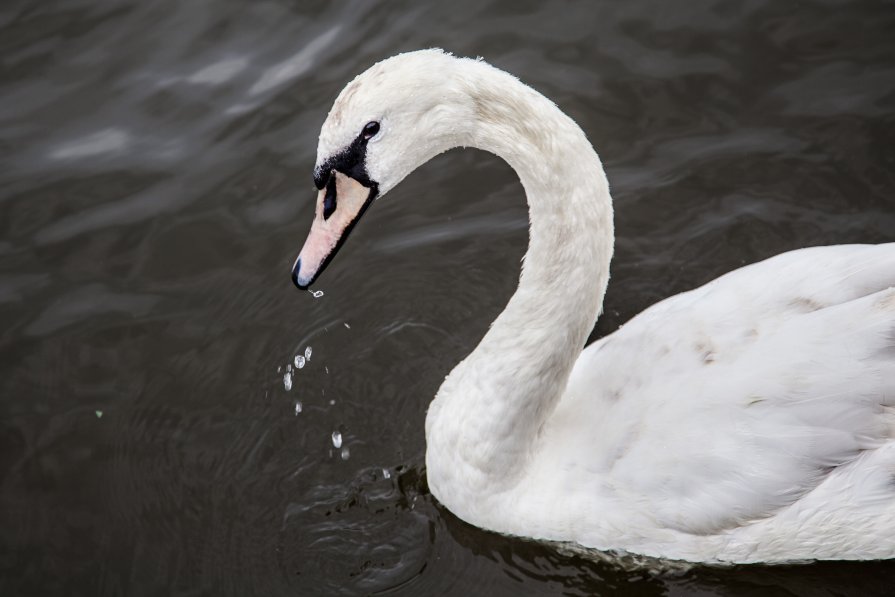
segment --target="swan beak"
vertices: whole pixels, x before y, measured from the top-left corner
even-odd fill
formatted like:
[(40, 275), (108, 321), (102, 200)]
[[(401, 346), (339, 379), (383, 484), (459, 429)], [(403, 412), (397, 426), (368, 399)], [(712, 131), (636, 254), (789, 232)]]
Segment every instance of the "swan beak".
[(305, 290), (314, 281), (325, 268), (345, 241), (354, 226), (377, 194), (376, 185), (369, 187), (340, 172), (333, 170), (325, 187), (318, 192), (315, 217), (308, 236), (293, 266), (292, 277), (294, 284), (300, 289)]

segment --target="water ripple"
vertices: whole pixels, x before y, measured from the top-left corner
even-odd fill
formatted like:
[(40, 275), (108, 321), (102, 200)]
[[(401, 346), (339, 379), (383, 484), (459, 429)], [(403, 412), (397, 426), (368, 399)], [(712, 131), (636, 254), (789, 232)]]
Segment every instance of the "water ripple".
[(521, 185), (507, 165), (484, 152), (458, 151), (437, 157), (372, 207), (311, 294), (294, 290), (289, 271), (312, 217), (316, 193), (310, 181), (320, 126), (340, 88), (369, 64), (401, 51), (434, 46), (491, 61), (542, 91), (578, 121), (603, 158), (615, 200), (617, 241), (605, 311), (592, 336), (601, 337), (653, 302), (778, 252), (814, 244), (892, 241), (895, 228), (895, 11), (872, 1), (807, 0), (796, 5), (768, 0), (600, 3), (549, 1), (364, 2), (121, 1), (13, 2), (0, 3), (0, 402), (0, 540), (2, 594), (428, 595), (761, 594), (774, 591), (858, 595), (891, 593), (892, 563), (690, 571), (654, 576), (472, 528), (439, 506), (426, 489), (424, 420), (429, 402), (447, 373), (477, 344), (516, 287), (528, 226)]

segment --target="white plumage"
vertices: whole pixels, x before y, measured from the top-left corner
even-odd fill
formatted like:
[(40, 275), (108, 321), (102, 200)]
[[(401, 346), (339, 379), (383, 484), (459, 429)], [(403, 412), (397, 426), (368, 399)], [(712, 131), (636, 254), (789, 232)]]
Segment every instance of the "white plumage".
[(432, 493), (448, 508), (468, 523), (499, 532), (597, 549), (700, 562), (775, 562), (814, 559), (871, 559), (895, 556), (895, 244), (818, 247), (794, 251), (734, 271), (704, 286), (655, 304), (611, 335), (581, 350), (603, 304), (613, 243), (611, 198), (600, 161), (579, 127), (547, 99), (509, 75), (484, 63), (431, 50), (400, 55), (379, 63), (355, 79), (339, 96), (321, 132), (317, 167), (346, 148), (368, 121), (381, 122), (382, 131), (367, 147), (365, 168), (383, 195), (421, 163), (454, 146), (475, 146), (502, 156), (518, 172), (530, 206), (530, 243), (517, 291), (477, 348), (446, 378), (427, 415), (427, 472)]

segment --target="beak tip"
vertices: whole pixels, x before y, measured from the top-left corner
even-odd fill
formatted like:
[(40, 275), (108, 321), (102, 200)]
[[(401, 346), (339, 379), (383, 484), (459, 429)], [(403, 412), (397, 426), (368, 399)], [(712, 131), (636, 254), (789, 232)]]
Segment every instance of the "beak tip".
[(311, 280), (306, 280), (301, 278), (299, 274), (301, 267), (301, 259), (299, 258), (296, 262), (293, 268), (292, 273), (292, 280), (294, 285), (300, 290), (307, 290)]

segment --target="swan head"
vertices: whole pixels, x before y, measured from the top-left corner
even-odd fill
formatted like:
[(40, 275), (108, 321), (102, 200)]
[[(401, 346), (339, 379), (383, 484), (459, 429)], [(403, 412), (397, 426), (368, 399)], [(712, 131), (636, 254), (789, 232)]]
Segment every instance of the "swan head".
[(293, 266), (292, 277), (296, 286), (304, 290), (315, 280), (339, 249), (354, 226), (373, 202), (383, 196), (412, 171), (433, 157), (453, 147), (468, 144), (476, 108), (458, 73), (461, 64), (476, 61), (456, 58), (439, 50), (423, 50), (394, 56), (376, 64), (350, 82), (338, 96), (321, 129), (313, 180), (318, 190), (314, 220), (306, 241)]

